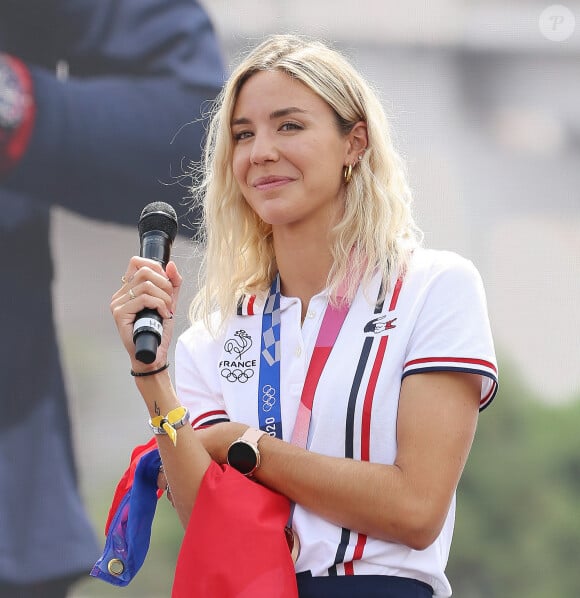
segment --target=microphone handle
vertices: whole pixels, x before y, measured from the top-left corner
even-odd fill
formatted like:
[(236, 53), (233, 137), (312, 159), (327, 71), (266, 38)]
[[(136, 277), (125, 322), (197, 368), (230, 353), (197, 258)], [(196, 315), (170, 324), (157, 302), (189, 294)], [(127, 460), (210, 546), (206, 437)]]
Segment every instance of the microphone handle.
[(135, 346), (135, 355), (136, 359), (146, 364), (155, 362), (158, 347), (162, 336), (163, 327), (161, 318), (156, 310), (145, 309), (138, 312), (135, 322), (133, 335)]
[[(161, 340), (163, 329), (162, 319), (157, 310), (143, 309), (136, 316), (133, 332), (133, 338), (135, 345), (135, 358), (143, 363), (148, 364), (155, 362), (158, 347)], [(160, 262), (164, 270), (169, 260), (172, 242), (168, 235), (160, 231), (156, 230), (147, 232), (142, 236), (140, 256)]]

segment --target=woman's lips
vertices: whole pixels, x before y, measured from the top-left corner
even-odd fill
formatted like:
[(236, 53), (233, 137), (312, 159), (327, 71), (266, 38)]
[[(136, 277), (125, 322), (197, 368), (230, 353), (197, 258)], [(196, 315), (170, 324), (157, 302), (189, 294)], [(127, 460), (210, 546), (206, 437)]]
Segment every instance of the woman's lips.
[(259, 190), (267, 190), (281, 186), (287, 183), (292, 181), (292, 179), (288, 177), (278, 176), (270, 176), (266, 177), (262, 177), (253, 182), (253, 187)]

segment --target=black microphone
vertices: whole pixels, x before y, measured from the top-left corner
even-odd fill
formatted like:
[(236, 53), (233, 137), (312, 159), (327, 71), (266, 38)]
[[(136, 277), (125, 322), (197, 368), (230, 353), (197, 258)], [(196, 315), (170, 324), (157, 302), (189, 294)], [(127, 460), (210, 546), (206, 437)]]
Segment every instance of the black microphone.
[[(176, 213), (172, 206), (163, 202), (152, 202), (142, 210), (138, 225), (140, 240), (140, 256), (158, 261), (164, 269), (169, 261), (171, 247), (177, 233), (178, 226)], [(136, 348), (135, 355), (138, 360), (144, 363), (149, 364), (155, 361), (158, 347), (161, 340), (163, 329), (162, 319), (157, 311), (147, 308), (140, 311), (136, 316), (133, 328), (133, 339)]]

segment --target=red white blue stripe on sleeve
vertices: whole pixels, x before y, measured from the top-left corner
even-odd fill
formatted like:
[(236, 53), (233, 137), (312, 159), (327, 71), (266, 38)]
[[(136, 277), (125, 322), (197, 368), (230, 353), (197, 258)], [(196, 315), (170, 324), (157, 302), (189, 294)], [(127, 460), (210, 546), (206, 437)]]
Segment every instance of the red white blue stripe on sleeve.
[(194, 429), (198, 429), (203, 428), (219, 423), (225, 422), (229, 422), (230, 419), (226, 411), (222, 410), (213, 410), (201, 414), (193, 420), (191, 424)]
[(412, 374), (434, 371), (452, 371), (477, 374), (483, 376), (482, 390), (480, 402), (480, 411), (486, 408), (492, 401), (496, 394), (498, 386), (497, 368), (495, 364), (486, 360), (473, 358), (451, 357), (428, 357), (411, 360), (405, 363), (403, 370), (402, 378)]

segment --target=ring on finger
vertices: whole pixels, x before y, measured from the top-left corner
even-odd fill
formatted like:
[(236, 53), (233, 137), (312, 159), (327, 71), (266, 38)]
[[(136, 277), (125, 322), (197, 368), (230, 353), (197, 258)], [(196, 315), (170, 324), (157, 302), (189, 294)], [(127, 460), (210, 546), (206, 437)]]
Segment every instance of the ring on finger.
[(135, 299), (136, 297), (136, 296), (132, 288), (130, 288), (128, 292), (130, 299)]
[(125, 284), (128, 282), (128, 281), (125, 275), (124, 274), (121, 278), (122, 283)]

